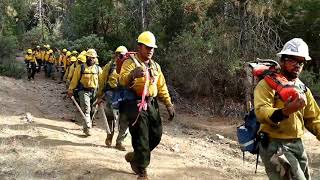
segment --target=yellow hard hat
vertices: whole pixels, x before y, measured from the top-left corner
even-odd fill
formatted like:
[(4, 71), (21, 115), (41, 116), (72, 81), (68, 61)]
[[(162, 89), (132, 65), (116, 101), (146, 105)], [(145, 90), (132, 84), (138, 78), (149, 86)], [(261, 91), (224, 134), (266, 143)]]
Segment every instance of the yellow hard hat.
[(48, 52), (49, 54), (54, 52), (53, 51), (51, 48)]
[(86, 56), (81, 54), (77, 57), (78, 60), (84, 63), (86, 63)]
[(89, 49), (88, 51), (87, 49), (86, 56), (95, 58), (98, 57), (96, 51), (93, 49)]
[(126, 47), (124, 46), (119, 46), (116, 50), (115, 52), (118, 53), (122, 54), (126, 54), (128, 51)]
[(47, 48), (47, 45), (43, 45), (43, 47)]
[(73, 55), (70, 59), (71, 62), (76, 62), (77, 60), (78, 59), (74, 56)]
[(36, 48), (40, 49), (40, 47), (41, 46), (37, 45)]
[(28, 49), (27, 52), (29, 54), (33, 53), (32, 52), (32, 49)]
[(50, 49), (50, 45), (48, 43), (46, 46), (47, 49)]
[(67, 49), (63, 49), (62, 52), (65, 52), (63, 53), (67, 52)]
[(70, 50), (69, 52), (68, 50), (66, 53), (66, 56), (70, 56), (71, 54)]
[(86, 56), (87, 51), (86, 53), (86, 51), (83, 51), (79, 54), (82, 55)]
[(74, 54), (78, 54), (79, 53), (75, 50), (73, 51), (72, 52), (73, 56)]
[(146, 31), (142, 33), (138, 36), (138, 43), (141, 43), (149, 47), (157, 48), (156, 41), (155, 37), (153, 33), (149, 31)]

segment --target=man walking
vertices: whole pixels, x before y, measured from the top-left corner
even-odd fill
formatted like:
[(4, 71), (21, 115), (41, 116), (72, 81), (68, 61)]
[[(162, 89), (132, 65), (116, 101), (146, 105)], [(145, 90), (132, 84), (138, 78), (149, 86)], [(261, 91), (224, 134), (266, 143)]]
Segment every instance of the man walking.
[[(312, 59), (310, 58), (307, 44), (301, 38), (294, 38), (286, 43), (281, 51), (277, 54), (280, 58), (281, 72), (274, 77), (282, 77), (281, 79), (284, 89), (288, 87), (287, 92), (276, 90), (269, 84), (266, 79), (261, 80), (257, 85), (254, 91), (254, 105), (257, 118), (261, 125), (259, 132), (261, 139), (259, 146), (259, 152), (265, 167), (266, 172), (270, 180), (294, 179), (299, 180), (303, 180), (310, 179), (307, 156), (301, 139), (304, 133), (305, 128), (313, 134), (320, 140), (320, 110), (310, 90), (300, 81), (299, 76), (305, 63)], [(290, 96), (289, 99), (285, 97)]]
[(128, 88), (136, 94), (136, 100), (129, 100), (120, 104), (120, 113), (126, 115), (129, 122), (129, 128), (132, 139), (132, 144), (134, 151), (126, 154), (125, 158), (127, 162), (129, 162), (133, 171), (138, 174), (138, 179), (148, 179), (146, 169), (150, 162), (151, 152), (160, 142), (162, 134), (162, 122), (160, 116), (157, 100), (157, 98), (164, 103), (172, 120), (175, 112), (167, 87), (164, 76), (158, 63), (153, 60), (152, 59), (155, 48), (157, 48), (155, 36), (150, 31), (145, 31), (139, 35), (138, 40), (137, 54), (124, 61), (120, 73), (120, 85)]

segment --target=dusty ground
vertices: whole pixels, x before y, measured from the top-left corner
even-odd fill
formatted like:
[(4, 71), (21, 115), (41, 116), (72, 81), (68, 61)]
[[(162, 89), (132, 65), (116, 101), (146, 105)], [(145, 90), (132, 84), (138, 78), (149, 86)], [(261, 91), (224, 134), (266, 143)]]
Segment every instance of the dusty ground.
[[(83, 137), (81, 126), (71, 122), (64, 117), (74, 117), (75, 108), (71, 101), (63, 98), (65, 89), (64, 85), (52, 80), (44, 79), (42, 74), (37, 74), (35, 81), (17, 80), (5, 77), (0, 77), (0, 179), (75, 179), (79, 180), (96, 179), (136, 179), (136, 175), (133, 174), (128, 163), (124, 159), (125, 153), (112, 148), (106, 148), (104, 142), (106, 135), (102, 125), (101, 119), (98, 119), (98, 126), (93, 129), (93, 135), (87, 138)], [(242, 159), (242, 155), (235, 141), (235, 127), (240, 124), (239, 120), (214, 118), (188, 112), (178, 105), (178, 115), (174, 122), (164, 121), (164, 132), (161, 144), (152, 152), (152, 160), (148, 170), (150, 179), (212, 179), (216, 180), (225, 179), (255, 179), (262, 180), (266, 179), (263, 166), (259, 165), (257, 174), (254, 174), (255, 165), (255, 157), (248, 154), (244, 163)], [(312, 167), (313, 179), (320, 179), (320, 143), (308, 133), (305, 140)], [(31, 122), (27, 122), (25, 116), (28, 111), (33, 117)], [(125, 141), (126, 147), (131, 151), (130, 136)], [(167, 118), (163, 108), (163, 119)], [(219, 138), (216, 134), (223, 135), (225, 138)]]

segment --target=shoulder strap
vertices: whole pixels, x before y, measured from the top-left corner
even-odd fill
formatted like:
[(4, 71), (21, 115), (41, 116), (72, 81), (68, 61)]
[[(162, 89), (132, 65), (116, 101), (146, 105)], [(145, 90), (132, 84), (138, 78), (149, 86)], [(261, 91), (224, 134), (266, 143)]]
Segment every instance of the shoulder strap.
[(96, 71), (96, 72), (99, 78), (99, 72), (100, 70), (98, 65), (96, 64), (95, 63)]
[(141, 67), (141, 65), (138, 60), (137, 60), (133, 54), (129, 54), (130, 57), (133, 61), (137, 67)]
[(81, 68), (80, 66), (81, 70), (80, 71), (80, 75), (79, 82), (80, 82), (82, 78), (82, 74), (84, 73), (85, 68), (85, 64), (81, 64)]
[(109, 79), (109, 77), (112, 72), (112, 71), (116, 69), (116, 65), (113, 59), (112, 61), (111, 59), (110, 63), (109, 70), (107, 74), (106, 81), (106, 83)]
[(156, 70), (157, 71), (158, 71), (158, 67), (156, 62), (153, 60), (151, 60), (151, 63), (155, 66)]
[(276, 92), (285, 103), (290, 96), (294, 97), (298, 95), (298, 93), (305, 93), (306, 91), (306, 87), (299, 79), (299, 85), (294, 84), (290, 83), (289, 82), (282, 74), (278, 73), (273, 73), (265, 76), (264, 79), (269, 86), (276, 91)]

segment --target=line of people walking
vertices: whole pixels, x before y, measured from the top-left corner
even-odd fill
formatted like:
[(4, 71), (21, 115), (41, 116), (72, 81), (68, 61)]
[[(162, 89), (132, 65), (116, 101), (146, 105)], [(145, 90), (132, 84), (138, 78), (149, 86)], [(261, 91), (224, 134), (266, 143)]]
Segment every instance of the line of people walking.
[(145, 31), (139, 35), (137, 43), (137, 52), (129, 52), (125, 46), (120, 46), (116, 49), (112, 60), (102, 68), (98, 64), (98, 55), (94, 48), (83, 51), (78, 55), (78, 52), (65, 49), (58, 51), (59, 57), (56, 59), (49, 45), (45, 45), (43, 49), (37, 46), (35, 50), (28, 49), (25, 59), (26, 63), (31, 64), (31, 74), (27, 79), (34, 79), (34, 72), (39, 71), (43, 65), (45, 71), (46, 77), (55, 79), (56, 70), (60, 72), (60, 80), (66, 83), (68, 97), (75, 99), (75, 104), (80, 106), (76, 119), (77, 121), (82, 123), (84, 136), (91, 136), (91, 130), (94, 124), (93, 118), (99, 105), (105, 109), (106, 121), (106, 126), (110, 131), (107, 135), (105, 142), (107, 147), (111, 147), (112, 142), (117, 126), (119, 131), (116, 141), (115, 148), (122, 151), (126, 150), (123, 141), (130, 130), (132, 145), (134, 151), (126, 154), (125, 159), (130, 165), (134, 173), (138, 174), (138, 179), (148, 179), (147, 172), (147, 168), (150, 162), (151, 152), (160, 142), (162, 134), (162, 124), (159, 111), (158, 100), (162, 101), (166, 106), (171, 121), (175, 117), (175, 111), (168, 90), (164, 76), (158, 63), (152, 59), (155, 49), (157, 48), (155, 36), (149, 31)]

